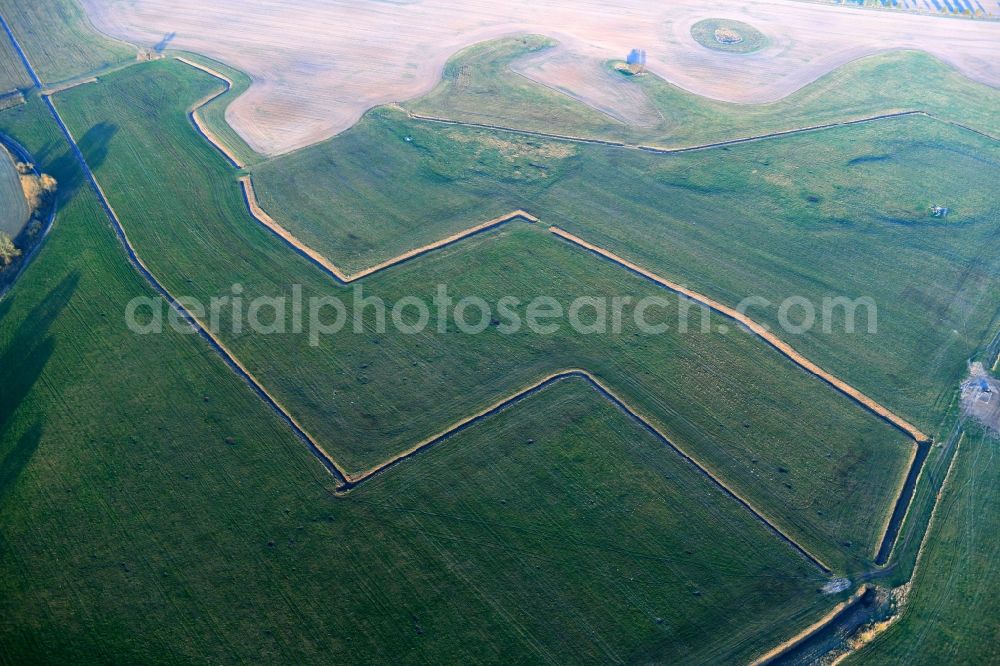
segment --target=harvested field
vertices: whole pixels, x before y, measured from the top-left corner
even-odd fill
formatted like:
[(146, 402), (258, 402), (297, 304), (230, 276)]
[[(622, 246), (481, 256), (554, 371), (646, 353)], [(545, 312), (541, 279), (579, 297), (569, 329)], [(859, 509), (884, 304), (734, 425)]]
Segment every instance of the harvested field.
[[(568, 96), (512, 72), (519, 58), (536, 58), (541, 38), (530, 36), (522, 39), (505, 38), (467, 48), (448, 62), (441, 84), (427, 95), (404, 105), (416, 115), (617, 143), (654, 145), (660, 148), (682, 148), (766, 134), (916, 110), (994, 136), (1000, 136), (1000, 90), (970, 81), (933, 56), (915, 51), (886, 52), (850, 62), (775, 103), (755, 105), (727, 103), (696, 96), (649, 72), (642, 76), (627, 78), (633, 86), (641, 87), (663, 120), (653, 127), (628, 126)], [(591, 78), (601, 73), (591, 69)]]
[(771, 40), (771, 47), (734, 61), (731, 54), (708, 51), (691, 38), (691, 25), (707, 17), (704, 3), (688, 0), (666, 6), (628, 0), (610, 11), (605, 4), (554, 1), (550, 3), (437, 0), (401, 4), (327, 5), (320, 7), (307, 0), (259, 2), (250, 7), (236, 0), (218, 0), (207, 7), (202, 0), (83, 0), (91, 19), (104, 32), (149, 46), (166, 34), (177, 33), (171, 45), (203, 53), (246, 71), (254, 80), (248, 91), (227, 108), (226, 118), (254, 149), (267, 154), (283, 153), (321, 140), (352, 126), (366, 109), (383, 103), (409, 99), (427, 92), (439, 81), (446, 59), (464, 46), (496, 36), (522, 32), (542, 33), (560, 41), (572, 54), (598, 60), (621, 58), (636, 45), (648, 49), (650, 70), (687, 90), (716, 99), (747, 103), (769, 102), (784, 97), (835, 68), (859, 57), (895, 48), (924, 49), (958, 68), (964, 74), (992, 85), (1000, 84), (1000, 69), (995, 66), (995, 47), (1000, 26), (990, 22), (944, 21), (929, 17), (845, 9), (781, 0), (755, 0), (711, 5), (711, 15), (753, 23)]

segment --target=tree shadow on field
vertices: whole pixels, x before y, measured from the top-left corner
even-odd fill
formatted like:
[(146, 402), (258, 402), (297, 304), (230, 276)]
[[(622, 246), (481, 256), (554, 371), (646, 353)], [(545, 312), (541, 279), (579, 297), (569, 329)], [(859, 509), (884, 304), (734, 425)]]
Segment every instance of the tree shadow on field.
[(11, 431), (11, 418), (38, 380), (54, 351), (56, 341), (48, 333), (52, 325), (69, 302), (77, 287), (79, 280), (78, 271), (67, 276), (42, 299), (23, 320), (5, 348), (0, 353), (0, 452), (4, 453), (0, 465), (0, 505), (33, 454), (40, 440), (43, 424), (38, 420), (19, 437), (17, 443), (11, 446), (7, 439)]
[(0, 509), (4, 506), (18, 479), (37, 449), (41, 439), (43, 427), (40, 421), (35, 421), (21, 436), (13, 447), (0, 462)]
[(170, 43), (176, 36), (177, 32), (171, 32), (165, 34), (163, 38), (156, 44), (151, 48), (157, 53), (162, 53)]
[[(78, 191), (80, 187), (89, 185), (76, 155), (64, 141), (46, 143), (33, 157), (40, 170), (54, 177), (57, 181), (58, 187), (57, 191), (60, 201), (64, 203), (70, 200)], [(77, 141), (79, 147), (92, 171), (99, 168), (107, 158), (108, 144), (119, 128), (115, 123), (101, 122), (87, 130)]]

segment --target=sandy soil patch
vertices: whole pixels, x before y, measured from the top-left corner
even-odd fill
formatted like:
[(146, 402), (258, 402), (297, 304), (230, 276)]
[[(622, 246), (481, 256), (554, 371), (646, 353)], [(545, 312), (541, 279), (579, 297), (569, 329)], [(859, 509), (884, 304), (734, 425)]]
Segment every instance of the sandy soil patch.
[[(293, 0), (259, 0), (251, 4), (238, 0), (81, 0), (95, 25), (105, 33), (148, 46), (175, 32), (173, 46), (203, 53), (250, 73), (254, 85), (228, 108), (227, 120), (252, 147), (266, 154), (279, 154), (324, 139), (351, 126), (365, 110), (379, 104), (413, 98), (433, 88), (448, 57), (464, 46), (497, 36), (522, 32), (540, 33), (558, 39), (569, 52), (591, 59), (622, 58), (634, 46), (647, 49), (649, 70), (695, 93), (736, 102), (759, 103), (781, 98), (836, 67), (856, 58), (893, 48), (921, 48), (950, 63), (970, 77), (992, 85), (1000, 85), (995, 45), (1000, 41), (1000, 24), (827, 6), (783, 0), (720, 0), (710, 6), (691, 0), (662, 3), (627, 0), (612, 5), (594, 0), (461, 0), (418, 0), (408, 3)], [(769, 47), (744, 56), (709, 51), (696, 43), (689, 32), (694, 23), (710, 16), (744, 21), (760, 29), (769, 39)]]

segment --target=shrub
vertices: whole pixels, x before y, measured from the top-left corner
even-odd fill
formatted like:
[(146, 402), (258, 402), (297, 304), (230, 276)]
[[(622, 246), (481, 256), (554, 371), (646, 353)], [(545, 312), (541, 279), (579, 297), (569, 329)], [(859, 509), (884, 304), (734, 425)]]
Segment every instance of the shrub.
[(0, 263), (4, 268), (10, 265), (15, 259), (21, 255), (21, 251), (15, 246), (10, 236), (0, 231)]

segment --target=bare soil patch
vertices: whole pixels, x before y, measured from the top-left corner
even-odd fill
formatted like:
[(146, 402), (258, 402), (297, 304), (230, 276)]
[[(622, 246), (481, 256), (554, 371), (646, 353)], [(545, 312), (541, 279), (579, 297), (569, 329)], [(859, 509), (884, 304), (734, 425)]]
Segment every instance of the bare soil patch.
[(970, 376), (961, 384), (961, 402), (963, 413), (975, 419), (994, 432), (1000, 434), (1000, 380), (988, 373), (981, 363), (976, 362), (970, 365)]

